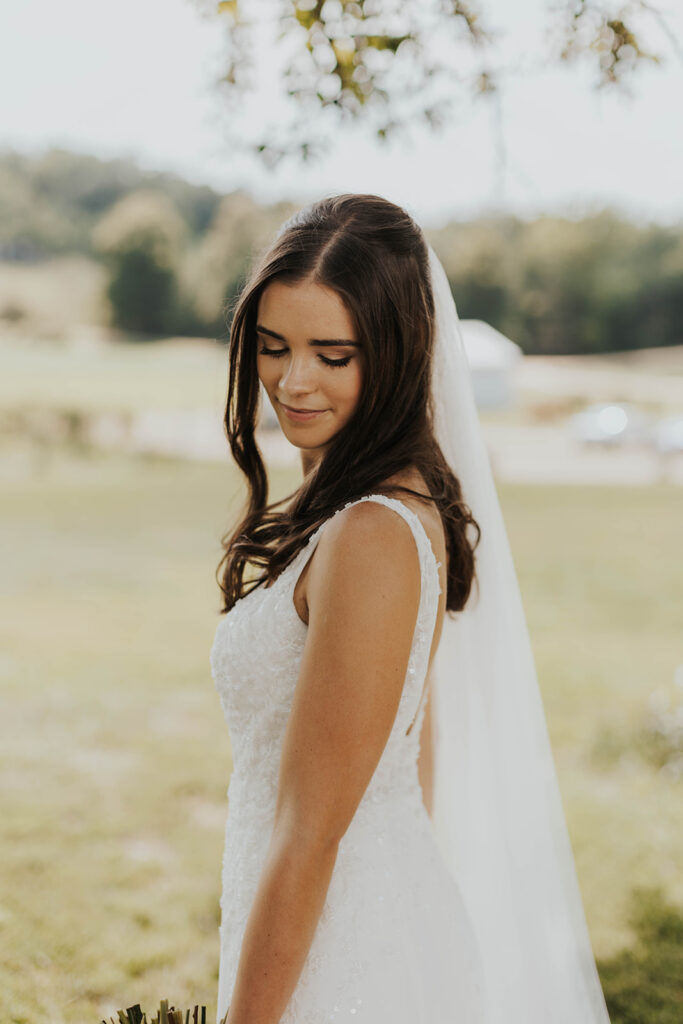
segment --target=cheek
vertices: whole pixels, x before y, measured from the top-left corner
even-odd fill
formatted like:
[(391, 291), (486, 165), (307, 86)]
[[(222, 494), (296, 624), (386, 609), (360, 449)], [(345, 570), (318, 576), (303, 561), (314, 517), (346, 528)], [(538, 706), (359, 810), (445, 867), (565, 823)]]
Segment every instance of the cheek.
[(338, 376), (327, 381), (328, 395), (337, 407), (339, 411), (343, 410), (345, 415), (351, 415), (359, 400), (362, 386), (362, 374), (359, 368), (350, 368), (345, 371), (338, 371)]
[(363, 379), (362, 370), (359, 364), (356, 364), (353, 369), (353, 373), (349, 374), (349, 379), (346, 385), (346, 389), (347, 399), (349, 404), (355, 406), (359, 400), (362, 388), (362, 383)]
[(278, 378), (278, 369), (275, 360), (269, 360), (263, 357), (258, 357), (256, 366), (259, 379), (267, 391), (271, 391)]

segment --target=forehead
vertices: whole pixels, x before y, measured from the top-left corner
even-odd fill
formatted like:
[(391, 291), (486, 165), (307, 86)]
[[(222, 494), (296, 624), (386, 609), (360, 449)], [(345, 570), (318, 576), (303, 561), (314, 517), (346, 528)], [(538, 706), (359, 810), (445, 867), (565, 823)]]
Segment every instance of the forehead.
[(332, 331), (335, 336), (355, 338), (355, 327), (350, 313), (337, 292), (323, 285), (309, 281), (291, 283), (275, 280), (268, 285), (261, 294), (258, 305), (258, 320), (262, 325), (283, 335), (300, 333), (309, 337), (330, 337)]

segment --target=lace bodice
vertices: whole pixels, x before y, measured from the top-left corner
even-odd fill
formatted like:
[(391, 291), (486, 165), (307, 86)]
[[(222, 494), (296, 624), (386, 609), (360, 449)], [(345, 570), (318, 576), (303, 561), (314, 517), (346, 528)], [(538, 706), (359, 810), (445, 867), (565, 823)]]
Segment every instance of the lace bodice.
[[(239, 600), (218, 624), (210, 656), (212, 673), (231, 736), (234, 769), (228, 787), (229, 810), (224, 851), (221, 934), (222, 946), (219, 1012), (225, 1012), (234, 982), (241, 939), (262, 868), (274, 817), (281, 751), (308, 630), (294, 607), (293, 592), (300, 574), (332, 517), (324, 522), (270, 587), (256, 587)], [(332, 959), (346, 966), (335, 975), (340, 997), (353, 989), (349, 972), (358, 967), (357, 931), (351, 917), (359, 912), (358, 900), (349, 896), (351, 885), (356, 893), (362, 891), (361, 878), (368, 883), (367, 899), (384, 899), (382, 886), (370, 870), (369, 846), (377, 852), (385, 841), (393, 853), (420, 833), (426, 838), (429, 827), (418, 778), (417, 763), (426, 692), (424, 687), (441, 590), (437, 561), (419, 516), (398, 499), (375, 493), (346, 504), (335, 515), (357, 502), (376, 501), (402, 516), (414, 535), (420, 564), (421, 588), (419, 607), (403, 689), (390, 735), (368, 786), (341, 842), (326, 902), (307, 962), (282, 1024), (320, 1024), (337, 1019), (333, 1001), (321, 1016), (322, 1007), (303, 1009), (300, 1001), (310, 989), (312, 976)]]

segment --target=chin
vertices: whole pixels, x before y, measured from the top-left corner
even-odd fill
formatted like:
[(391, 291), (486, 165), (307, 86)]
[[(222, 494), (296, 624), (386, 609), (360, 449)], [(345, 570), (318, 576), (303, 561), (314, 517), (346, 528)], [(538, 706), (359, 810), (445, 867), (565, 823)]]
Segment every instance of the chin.
[(294, 431), (290, 429), (282, 430), (286, 438), (293, 446), (306, 451), (324, 448), (335, 434), (327, 434), (317, 437), (310, 434), (306, 435), (305, 431)]
[(286, 439), (294, 446), (304, 451), (311, 451), (324, 448), (332, 439), (340, 428), (321, 430), (312, 430), (304, 424), (300, 426), (294, 425), (283, 417), (279, 417), (281, 429)]

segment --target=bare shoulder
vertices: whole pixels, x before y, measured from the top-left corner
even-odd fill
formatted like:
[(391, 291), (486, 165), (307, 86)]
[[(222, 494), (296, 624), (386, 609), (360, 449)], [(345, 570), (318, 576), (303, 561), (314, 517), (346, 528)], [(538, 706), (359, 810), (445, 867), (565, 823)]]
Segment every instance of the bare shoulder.
[(400, 500), (417, 515), (428, 539), (437, 564), (437, 572), (439, 577), (440, 593), (435, 628), (430, 651), (430, 663), (438, 647), (444, 622), (448, 585), (447, 571), (448, 559), (445, 530), (439, 509), (431, 499), (429, 489), (422, 475), (415, 466), (385, 479), (384, 484), (396, 484), (406, 487), (428, 497), (422, 498), (408, 494), (400, 494)]
[[(293, 599), (299, 617), (308, 624), (311, 601), (321, 595), (324, 584), (340, 587), (343, 583), (348, 594), (373, 572), (376, 584), (383, 580), (384, 589), (394, 589), (408, 597), (410, 605), (419, 598), (420, 580), (419, 557), (410, 525), (394, 510), (377, 501), (358, 501), (341, 510), (326, 523), (315, 552), (304, 568), (295, 587)], [(398, 499), (419, 517), (436, 557), (443, 567), (446, 563), (445, 537), (439, 512), (430, 501), (404, 494)], [(429, 493), (423, 477), (415, 469), (388, 478), (382, 483), (401, 484), (423, 494)], [(445, 570), (441, 568), (441, 586), (445, 587)], [(363, 588), (369, 597), (370, 588)]]
[(321, 537), (311, 570), (311, 585), (315, 578), (326, 574), (338, 584), (343, 583), (352, 586), (373, 577), (384, 584), (419, 589), (420, 573), (414, 538), (409, 524), (392, 509), (381, 503), (373, 501), (359, 501), (340, 511), (329, 522)]
[(331, 607), (342, 600), (358, 603), (375, 599), (378, 591), (389, 593), (393, 591), (405, 599), (409, 613), (419, 600), (420, 570), (416, 546), (409, 524), (391, 508), (374, 501), (359, 501), (341, 510), (327, 521), (313, 555), (308, 561), (298, 579), (293, 596), (295, 607), (302, 621), (309, 624), (311, 607), (315, 602)]

